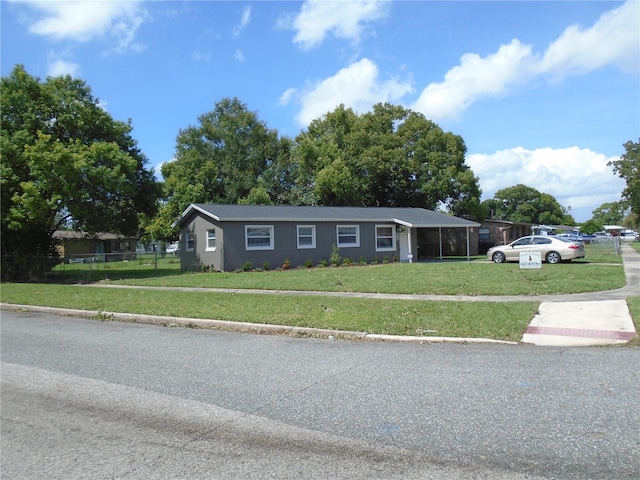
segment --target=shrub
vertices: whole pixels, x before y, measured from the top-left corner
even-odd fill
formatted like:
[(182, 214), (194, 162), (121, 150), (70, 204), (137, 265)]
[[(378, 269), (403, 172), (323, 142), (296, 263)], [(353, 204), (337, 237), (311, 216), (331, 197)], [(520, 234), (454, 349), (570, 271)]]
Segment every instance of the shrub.
[(283, 264), (282, 267), (283, 270), (289, 269), (291, 265), (291, 263), (289, 259), (286, 259)]
[(313, 263), (311, 259), (307, 259), (304, 264), (305, 268), (311, 268), (313, 267)]
[(321, 261), (320, 259), (319, 266), (325, 267), (328, 267), (329, 265), (329, 261), (326, 259), (322, 259)]
[(365, 257), (363, 256), (361, 256), (359, 262), (360, 265), (366, 265), (367, 263), (367, 261)]
[(269, 262), (268, 260), (264, 260), (262, 263), (262, 267), (263, 271), (268, 271), (269, 269)]
[(331, 264), (336, 266), (340, 264), (340, 260), (339, 249), (334, 243), (332, 246), (332, 251), (330, 256), (330, 260)]
[(387, 255), (386, 254), (383, 258), (383, 262), (381, 263), (386, 264), (390, 263), (389, 262), (389, 259)]
[(242, 267), (242, 271), (247, 272), (247, 271), (251, 271), (252, 267), (252, 262), (250, 261), (245, 261)]

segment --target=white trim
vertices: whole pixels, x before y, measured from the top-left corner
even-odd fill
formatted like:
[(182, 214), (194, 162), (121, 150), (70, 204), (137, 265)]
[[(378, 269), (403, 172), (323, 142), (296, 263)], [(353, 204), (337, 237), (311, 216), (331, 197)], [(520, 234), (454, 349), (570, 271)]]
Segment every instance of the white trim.
[[(336, 225), (336, 244), (338, 248), (342, 248), (359, 247), (360, 245), (360, 225)], [(355, 243), (340, 243), (340, 228), (351, 228), (355, 229)], [(343, 235), (344, 236), (352, 236), (353, 234)]]
[[(245, 225), (245, 250), (274, 250), (274, 225)], [(269, 245), (249, 245), (249, 238), (267, 238), (266, 236), (261, 236), (249, 237), (249, 229), (269, 229), (269, 235), (268, 237), (269, 241)]]
[[(194, 232), (188, 231), (186, 232), (185, 241), (185, 252), (193, 252), (195, 249), (195, 236)], [(190, 246), (191, 243), (191, 248)]]
[[(316, 225), (296, 225), (296, 231), (297, 249), (316, 249)], [(300, 240), (301, 235), (300, 234), (300, 228), (306, 228), (311, 229), (311, 245), (301, 245)], [(308, 238), (310, 235), (303, 235), (304, 238)]]
[[(391, 224), (376, 224), (374, 229), (375, 237), (375, 246), (377, 252), (388, 251), (396, 251), (396, 238), (395, 225)], [(378, 247), (378, 238), (384, 239), (391, 238), (392, 243), (391, 247)], [(378, 236), (378, 228), (386, 228), (390, 229), (391, 233), (390, 237), (386, 236)]]
[[(205, 251), (209, 252), (213, 252), (216, 251), (216, 230), (217, 229), (213, 228), (211, 229), (207, 229), (206, 232), (206, 246)], [(211, 240), (211, 238), (209, 235), (210, 232), (214, 232), (213, 233), (214, 246), (212, 248), (209, 244), (209, 240)]]

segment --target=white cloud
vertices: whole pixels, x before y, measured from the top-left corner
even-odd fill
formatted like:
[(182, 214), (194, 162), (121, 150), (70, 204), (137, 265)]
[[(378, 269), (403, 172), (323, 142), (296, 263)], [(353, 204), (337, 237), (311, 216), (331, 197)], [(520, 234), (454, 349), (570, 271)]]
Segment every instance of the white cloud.
[(566, 76), (586, 73), (610, 64), (613, 64), (624, 70), (637, 70), (640, 62), (640, 36), (639, 32), (640, 4), (637, 0), (630, 0), (621, 6), (603, 14), (600, 18), (591, 28), (585, 29), (575, 25), (568, 27), (559, 38), (548, 47), (540, 64), (540, 70), (560, 79)]
[(615, 175), (607, 163), (618, 158), (606, 156), (588, 149), (573, 147), (560, 149), (542, 148), (531, 150), (518, 147), (489, 154), (471, 154), (466, 157), (466, 162), (477, 177), (483, 192), (483, 199), (493, 198), (496, 191), (519, 184), (523, 184), (553, 196), (563, 207), (571, 207), (571, 212), (577, 221), (584, 221), (591, 218), (591, 212), (605, 202), (619, 201), (625, 182)]
[(358, 43), (362, 35), (364, 23), (375, 21), (387, 16), (390, 4), (388, 0), (348, 0), (337, 1), (315, 0), (307, 0), (302, 6), (298, 15), (290, 21), (288, 27), (297, 30), (293, 41), (305, 49), (310, 49), (319, 46), (330, 32), (337, 38), (346, 39)]
[(477, 99), (484, 96), (496, 96), (505, 93), (511, 86), (527, 79), (530, 75), (531, 63), (531, 47), (522, 44), (514, 39), (510, 44), (501, 46), (496, 53), (483, 58), (476, 54), (469, 53), (462, 56), (460, 64), (447, 72), (443, 83), (433, 83), (426, 87), (411, 108), (416, 111), (424, 113), (430, 118), (439, 120), (457, 118)]
[(233, 36), (238, 37), (250, 22), (251, 16), (252, 11), (250, 6), (246, 6), (243, 10), (241, 18), (239, 25), (236, 26), (233, 31)]
[(207, 63), (211, 61), (211, 54), (206, 52), (194, 52), (191, 56), (191, 60), (198, 62), (202, 61)]
[(292, 89), (287, 90), (280, 98), (280, 104), (287, 103), (297, 94), (302, 107), (296, 118), (297, 122), (302, 126), (306, 126), (314, 119), (318, 118), (342, 104), (353, 109), (358, 112), (368, 111), (374, 104), (381, 102), (392, 102), (397, 101), (403, 96), (413, 90), (410, 82), (403, 82), (394, 78), (384, 81), (378, 80), (379, 70), (376, 64), (370, 60), (365, 58), (342, 69), (332, 76), (308, 88), (301, 93)]
[(62, 60), (64, 59), (53, 59), (49, 61), (47, 75), (53, 77), (61, 76), (65, 75), (76, 76), (80, 69), (79, 65), (73, 62)]
[(621, 6), (603, 14), (593, 26), (585, 29), (575, 25), (568, 27), (558, 39), (551, 43), (543, 55), (533, 54), (531, 45), (524, 45), (515, 38), (510, 44), (501, 46), (496, 53), (483, 57), (473, 53), (468, 53), (462, 56), (459, 64), (446, 73), (443, 82), (428, 85), (411, 108), (436, 121), (457, 118), (478, 99), (503, 95), (516, 86), (525, 84), (542, 74), (556, 81), (570, 75), (583, 74), (610, 64), (626, 70), (638, 70), (640, 61), (640, 45), (638, 33), (638, 20), (640, 13), (640, 1), (630, 0)]
[(57, 41), (67, 40), (79, 42), (85, 42), (98, 38), (107, 38), (115, 43), (113, 50), (122, 51), (129, 49), (139, 50), (141, 47), (133, 41), (139, 27), (146, 18), (146, 14), (137, 0), (127, 1), (110, 0), (98, 1), (79, 0), (59, 1), (36, 0), (32, 1), (21, 2), (35, 12), (38, 17), (29, 27), (29, 31), (34, 34), (48, 37)]
[(234, 56), (235, 59), (240, 63), (244, 63), (245, 59), (243, 52), (239, 49), (236, 49)]

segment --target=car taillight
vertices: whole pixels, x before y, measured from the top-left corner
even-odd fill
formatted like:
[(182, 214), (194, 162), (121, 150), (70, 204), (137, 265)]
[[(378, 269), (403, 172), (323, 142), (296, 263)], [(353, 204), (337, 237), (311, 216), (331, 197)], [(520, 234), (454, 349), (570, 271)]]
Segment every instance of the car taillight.
[(575, 244), (572, 244), (568, 246), (570, 247), (568, 248), (573, 249), (580, 249), (580, 246)]

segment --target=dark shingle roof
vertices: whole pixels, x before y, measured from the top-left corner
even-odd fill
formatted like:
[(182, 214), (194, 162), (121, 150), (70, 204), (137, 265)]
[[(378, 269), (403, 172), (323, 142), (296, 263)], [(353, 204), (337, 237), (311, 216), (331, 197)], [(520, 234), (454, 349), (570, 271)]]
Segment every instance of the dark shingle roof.
[(178, 225), (191, 213), (196, 210), (217, 221), (232, 221), (249, 222), (266, 221), (319, 222), (392, 222), (411, 227), (476, 227), (481, 224), (453, 216), (444, 214), (421, 208), (401, 207), (345, 207), (311, 206), (274, 206), (250, 205), (197, 204), (191, 204), (173, 225)]

